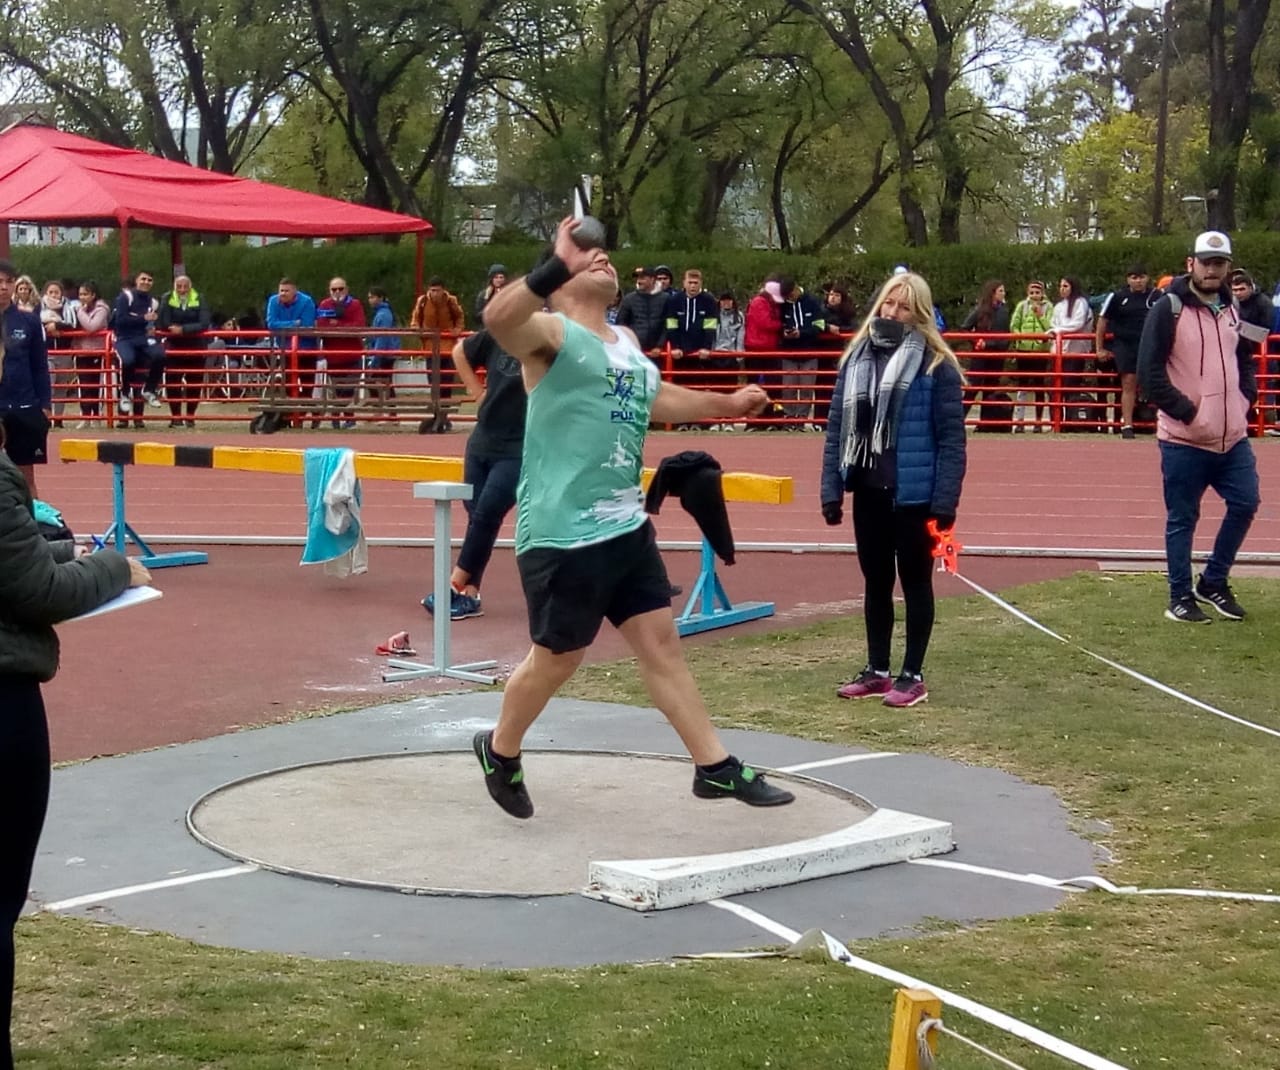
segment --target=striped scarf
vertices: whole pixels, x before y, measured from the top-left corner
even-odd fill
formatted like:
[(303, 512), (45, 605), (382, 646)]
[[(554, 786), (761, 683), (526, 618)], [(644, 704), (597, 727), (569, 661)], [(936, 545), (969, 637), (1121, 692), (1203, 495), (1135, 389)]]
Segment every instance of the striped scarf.
[(918, 331), (909, 330), (886, 365), (874, 398), (876, 354), (869, 338), (864, 338), (849, 359), (853, 362), (852, 374), (848, 375), (843, 401), (842, 448), (841, 454), (843, 467), (873, 467), (876, 461), (895, 441), (906, 393), (922, 368), (925, 349), (924, 340)]

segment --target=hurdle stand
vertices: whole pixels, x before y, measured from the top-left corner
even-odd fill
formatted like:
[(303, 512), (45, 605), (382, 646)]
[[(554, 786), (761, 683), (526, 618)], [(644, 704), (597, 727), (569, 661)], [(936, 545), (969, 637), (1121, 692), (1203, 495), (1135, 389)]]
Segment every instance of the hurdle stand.
[[(678, 634), (682, 637), (774, 615), (776, 603), (768, 601), (731, 602), (716, 571), (716, 556), (710, 542), (704, 537), (701, 544), (701, 563), (699, 575), (680, 613), (675, 619)], [(753, 473), (727, 472), (722, 474), (721, 485), (725, 501), (776, 505), (793, 501), (793, 481), (791, 477), (779, 477)], [(645, 469), (642, 478), (646, 490), (653, 475), (653, 470)]]
[[(112, 459), (113, 477), (113, 521), (99, 541), (106, 545), (114, 544), (115, 549), (123, 555), (126, 551), (127, 542), (132, 541), (141, 551), (140, 561), (143, 566), (151, 569), (208, 563), (208, 553), (201, 551), (174, 551), (163, 553), (156, 553), (127, 522), (124, 471), (125, 461)], [(127, 443), (121, 445), (133, 446)]]
[[(153, 552), (127, 520), (124, 469), (128, 465), (244, 471), (304, 475), (304, 449), (272, 449), (231, 446), (189, 445), (107, 439), (65, 439), (59, 443), (59, 459), (63, 462), (98, 462), (113, 466), (113, 521), (100, 541), (124, 552), (128, 540), (140, 547), (142, 563), (149, 568), (208, 563), (208, 554), (198, 551), (178, 551), (162, 554)], [(358, 478), (402, 481), (429, 479), (459, 479), (462, 472), (462, 459), (376, 453), (357, 453), (354, 459)]]
[(471, 484), (452, 482), (435, 481), (414, 483), (414, 498), (434, 501), (433, 574), (433, 652), (434, 664), (428, 666), (418, 662), (392, 658), (387, 663), (389, 671), (382, 673), (383, 682), (398, 682), (430, 676), (451, 678), (488, 685), (496, 683), (496, 677), (476, 671), (495, 667), (497, 663), (491, 660), (454, 666), (450, 664), (451, 596), (452, 590), (450, 579), (452, 520), (452, 502), (471, 500), (473, 491)]
[(685, 636), (774, 615), (776, 603), (759, 601), (740, 602), (736, 605), (731, 603), (716, 572), (714, 551), (709, 540), (703, 537), (701, 551), (701, 571), (676, 622), (678, 635)]

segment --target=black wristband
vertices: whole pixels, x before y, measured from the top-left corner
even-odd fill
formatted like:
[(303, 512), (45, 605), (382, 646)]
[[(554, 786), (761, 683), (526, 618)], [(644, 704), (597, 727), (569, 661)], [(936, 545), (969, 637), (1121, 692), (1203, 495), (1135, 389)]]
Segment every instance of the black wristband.
[(533, 269), (525, 278), (525, 284), (531, 292), (544, 300), (572, 278), (573, 274), (566, 263), (557, 255), (553, 254), (544, 262)]

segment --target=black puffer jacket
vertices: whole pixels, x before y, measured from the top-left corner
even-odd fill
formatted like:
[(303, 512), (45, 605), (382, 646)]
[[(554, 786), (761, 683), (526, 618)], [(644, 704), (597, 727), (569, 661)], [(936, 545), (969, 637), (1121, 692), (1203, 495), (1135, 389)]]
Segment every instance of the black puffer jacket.
[(24, 479), (7, 457), (0, 453), (0, 673), (34, 677), (43, 682), (52, 678), (58, 669), (59, 643), (52, 625), (93, 609), (120, 594), (128, 587), (130, 573), (127, 558), (109, 549), (74, 560), (58, 561), (49, 543), (42, 537), (32, 514), (32, 499)]
[(634, 291), (623, 296), (619, 307), (616, 322), (620, 325), (628, 327), (636, 334), (641, 347), (646, 351), (662, 347), (666, 332), (666, 306), (668, 295), (665, 291), (657, 294)]

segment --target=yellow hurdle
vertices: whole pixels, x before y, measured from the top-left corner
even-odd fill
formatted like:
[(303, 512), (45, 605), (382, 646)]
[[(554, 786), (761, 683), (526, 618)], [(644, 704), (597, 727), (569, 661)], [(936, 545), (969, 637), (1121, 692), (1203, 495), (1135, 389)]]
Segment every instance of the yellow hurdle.
[[(99, 461), (109, 463), (172, 467), (191, 467), (301, 475), (304, 470), (304, 449), (187, 445), (116, 440), (66, 439), (60, 443), (59, 456), (63, 462)], [(354, 459), (357, 477), (408, 482), (437, 481), (462, 481), (462, 458), (357, 452)], [(726, 501), (768, 504), (789, 504), (793, 499), (793, 479), (788, 476), (774, 476), (754, 473), (726, 472), (721, 479)], [(641, 476), (646, 489), (655, 470), (646, 467)]]
[[(129, 465), (140, 465), (263, 472), (276, 474), (303, 475), (305, 468), (305, 449), (296, 449), (160, 443), (109, 439), (65, 439), (60, 442), (59, 457), (64, 462), (94, 461), (114, 466), (114, 520), (101, 542), (112, 543), (123, 553), (129, 539), (138, 545), (148, 568), (207, 563), (208, 555), (202, 551), (181, 551), (157, 555), (128, 524), (125, 515), (124, 468)], [(702, 567), (698, 578), (675, 622), (681, 636), (774, 615), (774, 602), (731, 603), (715, 571), (715, 558), (708, 540), (702, 539)], [(463, 483), (463, 459), (363, 452), (353, 454), (356, 477), (415, 483)], [(722, 474), (721, 483), (725, 501), (780, 505), (793, 501), (792, 477), (731, 472)], [(646, 467), (641, 476), (647, 490), (655, 471)]]

